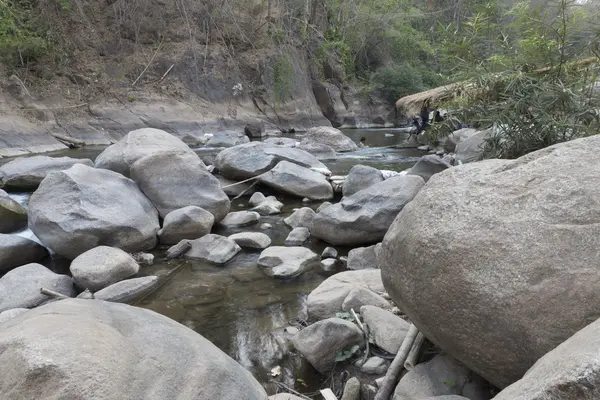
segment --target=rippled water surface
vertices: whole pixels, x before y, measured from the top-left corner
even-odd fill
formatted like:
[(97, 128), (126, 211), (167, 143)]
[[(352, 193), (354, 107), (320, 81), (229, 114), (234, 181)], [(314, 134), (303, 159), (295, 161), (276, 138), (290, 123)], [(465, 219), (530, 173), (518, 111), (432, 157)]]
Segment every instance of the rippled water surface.
[[(331, 274), (315, 269), (291, 281), (282, 281), (267, 277), (255, 264), (260, 252), (244, 250), (225, 266), (216, 266), (196, 261), (162, 261), (166, 248), (159, 248), (154, 251), (157, 261), (153, 266), (142, 268), (141, 275), (157, 275), (163, 277), (157, 290), (137, 303), (139, 306), (154, 310), (171, 318), (200, 333), (251, 371), (260, 382), (268, 386), (269, 370), (280, 364), (285, 382), (292, 387), (300, 377), (307, 385), (296, 389), (305, 392), (319, 388), (322, 378), (299, 357), (286, 349), (284, 329), (296, 317), (305, 318), (305, 301), (307, 294)], [(339, 154), (336, 160), (323, 161), (336, 174), (346, 174), (352, 166), (359, 164), (370, 165), (377, 168), (400, 171), (410, 167), (423, 154), (415, 150), (404, 150), (388, 147), (402, 142), (408, 135), (395, 129), (360, 130), (345, 130), (347, 135), (357, 142), (364, 136), (368, 147), (353, 153)], [(290, 229), (283, 224), (282, 219), (292, 213), (294, 208), (304, 206), (299, 200), (276, 195), (285, 205), (283, 214), (276, 216), (261, 217), (259, 224), (243, 228), (227, 229), (216, 227), (215, 233), (226, 236), (241, 231), (260, 231), (270, 235), (274, 245), (282, 245)], [(54, 154), (93, 159), (102, 151), (101, 147), (58, 152)], [(61, 272), (68, 271), (68, 262), (54, 259), (49, 265)], [(326, 244), (317, 240), (312, 240), (306, 245), (320, 255)], [(247, 209), (247, 197), (232, 202), (232, 211)], [(26, 206), (30, 194), (10, 194), (22, 204)], [(217, 154), (219, 149), (197, 149), (200, 155)], [(260, 230), (259, 225), (266, 222), (274, 227), (269, 230)], [(27, 237), (33, 236), (29, 230), (18, 234)], [(345, 255), (349, 249), (337, 248), (341, 255)], [(316, 209), (320, 202), (307, 205)]]

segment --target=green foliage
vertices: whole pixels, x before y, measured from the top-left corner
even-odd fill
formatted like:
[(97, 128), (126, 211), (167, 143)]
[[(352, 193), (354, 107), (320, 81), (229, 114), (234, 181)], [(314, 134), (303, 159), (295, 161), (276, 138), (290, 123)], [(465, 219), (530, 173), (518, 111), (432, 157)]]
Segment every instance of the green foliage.
[(293, 85), (293, 65), (288, 55), (282, 54), (274, 59), (272, 69), (273, 67), (273, 96), (276, 103), (284, 103), (286, 99), (290, 96)]
[(419, 69), (408, 64), (396, 64), (377, 70), (371, 77), (371, 82), (374, 87), (383, 94), (384, 98), (392, 104), (401, 97), (437, 86), (443, 83), (443, 77), (425, 69)]
[(45, 56), (51, 47), (50, 43), (45, 37), (44, 33), (34, 19), (31, 4), (24, 1), (18, 1), (0, 0), (0, 58), (9, 65), (14, 66), (23, 66), (30, 62), (34, 62)]
[(350, 358), (359, 351), (360, 347), (359, 345), (355, 345), (351, 347), (352, 348), (342, 350), (337, 352), (336, 354), (335, 361), (337, 362), (341, 362), (346, 360)]

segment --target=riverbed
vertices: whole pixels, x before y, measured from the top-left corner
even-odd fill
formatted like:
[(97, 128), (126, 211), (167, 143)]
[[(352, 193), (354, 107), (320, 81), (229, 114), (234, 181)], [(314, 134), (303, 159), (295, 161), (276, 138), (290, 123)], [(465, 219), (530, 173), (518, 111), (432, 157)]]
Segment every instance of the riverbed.
[[(157, 262), (152, 266), (142, 268), (140, 275), (156, 275), (162, 277), (158, 290), (139, 301), (136, 305), (156, 311), (177, 321), (203, 335), (249, 370), (272, 393), (275, 388), (269, 388), (270, 370), (281, 365), (284, 382), (302, 392), (310, 392), (320, 387), (322, 378), (310, 365), (285, 348), (284, 329), (292, 323), (306, 319), (305, 300), (308, 293), (333, 273), (315, 269), (291, 281), (283, 281), (267, 277), (255, 264), (261, 251), (243, 251), (225, 266), (216, 266), (198, 261), (163, 261), (165, 247), (153, 250)], [(423, 153), (419, 151), (390, 147), (405, 140), (408, 135), (400, 130), (390, 129), (365, 130), (357, 129), (343, 132), (358, 143), (365, 136), (367, 146), (356, 152), (339, 154), (335, 160), (322, 160), (335, 175), (345, 175), (354, 165), (361, 164), (387, 170), (402, 171), (413, 165)], [(213, 232), (226, 236), (243, 231), (265, 232), (272, 240), (272, 245), (282, 245), (290, 230), (282, 221), (296, 208), (306, 206), (316, 209), (321, 203), (302, 204), (300, 199), (276, 195), (285, 205), (282, 214), (274, 216), (263, 216), (258, 224), (249, 227), (229, 229), (216, 227)], [(50, 155), (94, 159), (104, 149), (90, 147), (83, 149), (57, 152)], [(48, 266), (60, 273), (68, 273), (68, 261), (56, 259), (48, 262)], [(231, 211), (237, 211), (249, 208), (247, 197), (232, 201)], [(306, 246), (320, 254), (327, 244), (312, 239)], [(195, 149), (201, 157), (216, 155), (221, 149), (200, 148)], [(16, 199), (26, 206), (30, 194), (11, 194)], [(273, 227), (267, 230), (259, 228), (262, 223), (270, 223)], [(336, 248), (341, 255), (346, 255), (350, 248)], [(24, 232), (20, 235), (29, 236), (30, 232)]]

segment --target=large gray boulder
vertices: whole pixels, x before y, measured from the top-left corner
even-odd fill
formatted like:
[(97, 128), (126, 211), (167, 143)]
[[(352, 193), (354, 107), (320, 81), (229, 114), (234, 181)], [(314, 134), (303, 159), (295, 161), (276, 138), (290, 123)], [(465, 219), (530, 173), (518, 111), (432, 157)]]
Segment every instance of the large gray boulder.
[(365, 305), (360, 308), (360, 313), (364, 322), (369, 328), (370, 334), (375, 344), (389, 353), (396, 354), (409, 330), (410, 324), (401, 318), (391, 312), (375, 306), (369, 305)]
[[(600, 159), (592, 150), (600, 146), (600, 136), (594, 136), (546, 148), (515, 160), (492, 160), (455, 167), (433, 176), (426, 186), (398, 217), (387, 233), (378, 259), (388, 293), (425, 336), (468, 367), (499, 387), (504, 387), (520, 378), (542, 356), (600, 315), (600, 278), (594, 266), (600, 259), (600, 223), (600, 204), (596, 201), (600, 196)], [(490, 329), (490, 315), (493, 315), (494, 329)]]
[(0, 273), (16, 267), (30, 263), (37, 262), (45, 258), (48, 254), (47, 250), (42, 246), (35, 242), (26, 238), (14, 235), (0, 234)]
[(257, 262), (259, 267), (263, 268), (266, 275), (277, 278), (286, 279), (295, 277), (319, 263), (320, 257), (309, 249), (302, 247), (288, 247), (274, 246), (268, 248), (262, 252)]
[(178, 138), (166, 132), (159, 129), (149, 128), (143, 128), (130, 132), (124, 137), (116, 143), (105, 149), (95, 160), (95, 167), (112, 170), (128, 177), (130, 176), (130, 168), (135, 162), (144, 157), (149, 155), (161, 153), (168, 151), (180, 151), (195, 154), (191, 148)]
[(329, 146), (337, 152), (349, 152), (358, 150), (357, 144), (339, 130), (335, 128), (323, 126), (324, 127), (316, 127), (308, 130), (302, 139), (301, 144), (306, 145), (317, 144), (321, 144)]
[(209, 234), (198, 239), (191, 241), (191, 247), (184, 255), (185, 258), (199, 260), (219, 265), (227, 263), (241, 251), (241, 247), (232, 240), (222, 236), (214, 234)]
[(414, 197), (425, 184), (421, 177), (404, 175), (391, 178), (344, 198), (341, 202), (330, 206), (322, 210), (315, 216), (310, 230), (312, 235), (334, 245), (357, 245), (375, 243), (381, 240), (398, 214)]
[(452, 167), (448, 162), (436, 155), (428, 155), (421, 158), (413, 167), (408, 170), (408, 175), (416, 175), (422, 177), (427, 183), (433, 175)]
[(69, 299), (48, 304), (5, 322), (0, 327), (0, 399), (34, 399), (39, 400), (87, 398), (97, 400), (188, 399), (263, 400), (268, 396), (251, 374), (202, 336), (188, 328), (168, 318), (152, 311), (123, 304), (92, 300)]
[[(385, 292), (381, 277), (380, 270), (363, 270), (359, 271), (347, 271), (336, 274), (328, 278), (309, 294), (307, 298), (307, 306), (310, 319), (323, 319), (335, 316), (337, 312), (348, 311), (342, 308), (349, 295), (356, 296), (352, 291), (359, 290), (367, 290), (377, 295)], [(355, 311), (358, 311), (363, 304), (354, 303), (357, 304)], [(378, 307), (381, 303), (379, 299), (375, 298), (380, 304), (370, 304)], [(386, 300), (379, 296), (382, 300)]]
[(171, 245), (179, 243), (182, 239), (197, 239), (211, 232), (214, 221), (214, 215), (202, 208), (195, 206), (189, 206), (170, 212), (164, 219), (162, 228), (158, 233), (159, 239), (161, 244)]
[(231, 212), (224, 218), (220, 221), (220, 225), (227, 227), (242, 227), (250, 225), (257, 223), (260, 219), (260, 213), (253, 211), (239, 211), (235, 212)]
[(264, 173), (272, 169), (278, 163), (283, 160), (291, 162), (307, 168), (311, 168), (328, 169), (318, 159), (307, 152), (301, 149), (278, 146), (257, 142), (252, 142), (225, 149), (219, 153), (216, 160), (216, 166), (222, 175), (228, 179), (239, 180), (251, 178)]
[(4, 190), (0, 189), (0, 233), (10, 233), (24, 229), (27, 225), (28, 216), (26, 210), (17, 202), (8, 196), (8, 195)]
[(68, 170), (49, 173), (29, 200), (29, 227), (41, 242), (60, 255), (72, 259), (84, 252), (100, 245), (117, 247), (129, 252), (137, 252), (152, 249), (157, 243), (156, 233), (159, 229), (158, 214), (151, 202), (139, 190), (133, 181), (115, 172), (92, 168), (78, 163)]
[(15, 190), (32, 191), (36, 189), (48, 173), (68, 169), (75, 164), (83, 164), (92, 167), (94, 163), (88, 159), (81, 159), (66, 157), (32, 156), (34, 157), (19, 158), (0, 166), (0, 186)]
[(322, 373), (328, 373), (334, 366), (337, 352), (349, 349), (355, 345), (360, 345), (364, 343), (363, 334), (360, 328), (351, 322), (338, 318), (331, 318), (317, 322), (301, 330), (291, 339), (294, 346), (313, 366), (318, 371)]
[[(123, 303), (129, 303), (148, 293), (158, 282), (159, 278), (156, 276), (146, 276), (142, 277), (124, 280), (113, 284), (105, 288), (93, 293), (93, 299), (100, 300)], [(89, 299), (92, 296), (90, 292), (86, 291), (81, 293), (77, 298)]]
[(596, 320), (581, 330), (539, 359), (527, 372), (522, 378), (506, 388), (496, 396), (493, 400), (547, 400), (551, 399), (572, 400), (587, 399), (591, 400), (600, 398), (600, 360), (598, 356), (598, 350), (600, 346), (600, 320)]
[(301, 246), (309, 240), (310, 236), (310, 231), (306, 228), (302, 227), (298, 227), (293, 229), (286, 238), (284, 242), (285, 246)]
[(482, 131), (467, 131), (459, 136), (455, 150), (456, 154), (455, 159), (463, 163), (468, 163), (480, 160), (483, 154), (483, 148), (485, 144), (485, 140), (491, 135), (492, 131), (489, 129)]
[(377, 260), (377, 255), (381, 248), (381, 244), (379, 242), (378, 244), (366, 247), (356, 248), (349, 251), (348, 255), (348, 259), (347, 268), (351, 270), (369, 269), (374, 268), (379, 268)]
[(15, 308), (0, 312), (0, 324), (1, 324), (9, 320), (29, 311), (29, 309), (25, 308)]
[(232, 147), (237, 145), (246, 143), (250, 142), (249, 137), (242, 132), (228, 130), (226, 131), (221, 131), (216, 133), (210, 138), (206, 144), (206, 146), (211, 147)]
[(96, 292), (122, 280), (129, 278), (139, 272), (139, 266), (132, 256), (120, 249), (106, 246), (99, 246), (79, 255), (73, 260), (70, 266), (70, 271), (76, 284), (81, 288)]
[[(439, 398), (436, 396), (443, 396), (462, 395), (471, 400), (487, 400), (491, 398), (487, 383), (455, 360), (441, 353), (428, 362), (419, 364), (412, 370), (402, 377), (395, 390), (392, 400), (421, 400), (425, 398)], [(515, 397), (510, 400), (518, 399)]]
[(0, 312), (15, 308), (33, 308), (49, 300), (50, 298), (40, 293), (40, 288), (46, 288), (70, 297), (75, 296), (75, 291), (72, 278), (66, 275), (56, 274), (40, 264), (31, 263), (14, 269), (10, 271), (0, 278)]
[(350, 170), (344, 181), (342, 192), (344, 197), (352, 195), (377, 183), (384, 181), (384, 178), (381, 172), (377, 169), (369, 166), (359, 165), (355, 165)]
[(324, 175), (320, 173), (287, 161), (280, 161), (277, 165), (264, 175), (259, 178), (260, 182), (276, 190), (301, 198), (307, 198), (311, 200), (325, 200), (333, 198), (333, 188)]
[(271, 239), (266, 234), (257, 232), (241, 232), (229, 236), (228, 238), (238, 244), (241, 248), (258, 249), (265, 249), (271, 245)]
[(311, 208), (307, 207), (303, 207), (293, 212), (289, 217), (284, 219), (284, 223), (288, 226), (294, 229), (299, 227), (310, 228), (313, 219), (316, 214)]
[(132, 179), (136, 182), (142, 191), (154, 204), (163, 218), (172, 211), (190, 206), (200, 207), (213, 214), (215, 221), (219, 221), (227, 215), (230, 207), (230, 200), (221, 187), (220, 181), (208, 171), (200, 159), (195, 153), (176, 151), (169, 152), (165, 151), (142, 157), (132, 165), (130, 170)]

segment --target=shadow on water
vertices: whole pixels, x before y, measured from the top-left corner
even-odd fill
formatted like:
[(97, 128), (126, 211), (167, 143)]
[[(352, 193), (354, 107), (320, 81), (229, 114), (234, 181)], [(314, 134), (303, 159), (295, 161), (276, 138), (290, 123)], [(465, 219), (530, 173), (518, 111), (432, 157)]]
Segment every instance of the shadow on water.
[[(217, 266), (197, 261), (185, 261), (185, 265), (160, 288), (137, 304), (165, 315), (200, 333), (248, 369), (267, 389), (269, 393), (274, 393), (276, 388), (269, 383), (271, 368), (282, 366), (282, 376), (279, 380), (303, 393), (313, 392), (323, 386), (324, 377), (320, 375), (298, 355), (294, 353), (284, 331), (295, 318), (306, 319), (306, 296), (333, 272), (326, 273), (317, 267), (290, 281), (277, 280), (266, 276), (256, 264), (260, 252), (244, 250), (225, 266)], [(422, 154), (418, 151), (387, 147), (403, 142), (408, 135), (400, 130), (390, 129), (353, 129), (344, 132), (358, 143), (365, 136), (368, 147), (355, 152), (338, 154), (336, 160), (323, 160), (334, 174), (346, 174), (352, 166), (359, 164), (370, 165), (377, 168), (401, 171), (413, 165)], [(270, 236), (273, 245), (282, 245), (290, 230), (282, 221), (297, 208), (305, 206), (299, 199), (276, 196), (285, 204), (282, 215), (261, 217), (259, 224), (241, 228), (224, 228), (216, 226), (213, 232), (225, 236), (244, 231), (263, 232)], [(153, 266), (142, 268), (140, 275), (157, 275), (163, 277), (178, 266), (182, 261), (164, 262), (165, 247), (153, 251), (157, 261)], [(50, 155), (95, 159), (102, 149), (90, 147), (85, 149), (60, 151)], [(57, 258), (48, 262), (48, 266), (60, 273), (68, 273), (68, 261)], [(312, 238), (307, 246), (319, 255), (328, 244)], [(231, 211), (248, 210), (247, 198), (232, 201)], [(30, 194), (11, 194), (18, 201), (26, 207)], [(200, 155), (217, 154), (221, 149), (197, 149)], [(262, 223), (270, 223), (273, 228), (266, 230), (259, 228)], [(346, 255), (349, 249), (337, 247), (340, 255)], [(25, 231), (18, 234), (28, 238), (32, 231)], [(315, 210), (321, 203), (310, 203)], [(272, 194), (266, 188), (261, 188), (265, 194)]]

